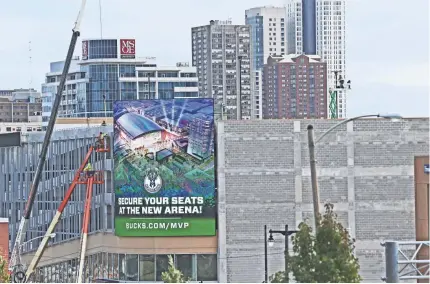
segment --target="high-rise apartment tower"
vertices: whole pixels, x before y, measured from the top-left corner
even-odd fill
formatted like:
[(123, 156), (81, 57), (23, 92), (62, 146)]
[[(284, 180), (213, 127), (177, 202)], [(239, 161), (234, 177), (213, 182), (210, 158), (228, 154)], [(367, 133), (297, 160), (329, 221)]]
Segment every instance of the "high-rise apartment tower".
[(268, 57), (272, 55), (277, 56), (287, 55), (287, 45), (286, 12), (285, 7), (263, 6), (265, 7), (260, 7), (249, 9), (245, 11), (245, 20), (246, 24), (251, 26), (252, 40), (251, 46), (253, 55), (252, 57), (253, 67), (256, 70), (261, 69), (267, 61)]
[(229, 119), (251, 119), (253, 102), (251, 94), (252, 78), (251, 76), (252, 64), (251, 60), (252, 56), (250, 44), (250, 26), (244, 25), (234, 25), (229, 21), (215, 21), (211, 20), (209, 25), (192, 28), (192, 65), (197, 68), (199, 91), (200, 97), (214, 98), (216, 105), (222, 109), (223, 116)]
[[(289, 54), (297, 53), (314, 54), (313, 47), (316, 47), (316, 54), (321, 56), (322, 60), (327, 63), (327, 74), (328, 90), (335, 87), (335, 76), (334, 71), (338, 71), (341, 76), (345, 78), (346, 72), (346, 0), (288, 0), (287, 9), (287, 18), (288, 34), (287, 38)], [(346, 117), (346, 98), (345, 91), (338, 91), (338, 117), (342, 118)], [(315, 29), (315, 39), (313, 36)]]

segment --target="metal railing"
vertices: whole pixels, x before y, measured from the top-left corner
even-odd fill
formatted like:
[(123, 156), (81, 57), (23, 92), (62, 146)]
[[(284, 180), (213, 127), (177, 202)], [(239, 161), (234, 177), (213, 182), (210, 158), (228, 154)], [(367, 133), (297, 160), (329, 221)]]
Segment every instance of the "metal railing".
[[(386, 272), (386, 276), (381, 279), (388, 283), (397, 283), (403, 280), (429, 280), (430, 278), (429, 271), (430, 273), (430, 258), (428, 254), (426, 259), (418, 259), (423, 250), (429, 249), (430, 241), (417, 241), (401, 242), (389, 241), (380, 244), (385, 248)], [(407, 251), (413, 251), (412, 255), (408, 254)]]

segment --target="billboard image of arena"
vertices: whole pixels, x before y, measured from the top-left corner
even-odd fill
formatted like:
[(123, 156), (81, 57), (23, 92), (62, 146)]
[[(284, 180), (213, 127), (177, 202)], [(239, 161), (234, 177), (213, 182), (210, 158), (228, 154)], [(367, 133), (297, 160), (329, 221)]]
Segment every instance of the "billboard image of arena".
[(117, 236), (215, 236), (216, 204), (215, 185), (214, 148), (214, 108), (212, 99), (173, 99), (164, 100), (118, 101), (114, 103), (114, 177), (115, 199), (115, 231)]

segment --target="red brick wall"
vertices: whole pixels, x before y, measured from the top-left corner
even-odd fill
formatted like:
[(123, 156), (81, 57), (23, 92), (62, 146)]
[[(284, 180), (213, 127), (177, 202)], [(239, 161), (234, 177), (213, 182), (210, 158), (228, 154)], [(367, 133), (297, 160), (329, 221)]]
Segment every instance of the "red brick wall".
[(2, 218), (0, 218), (0, 252), (4, 259), (8, 260), (9, 252), (9, 237), (8, 222)]

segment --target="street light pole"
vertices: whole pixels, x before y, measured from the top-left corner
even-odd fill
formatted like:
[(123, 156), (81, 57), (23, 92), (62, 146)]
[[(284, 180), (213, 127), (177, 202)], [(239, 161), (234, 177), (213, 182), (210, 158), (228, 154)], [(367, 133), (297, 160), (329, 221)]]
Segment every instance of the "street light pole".
[(285, 266), (285, 278), (287, 284), (289, 281), (289, 275), (288, 264), (289, 259), (288, 258), (289, 254), (289, 250), (288, 225), (285, 225), (285, 229), (284, 231), (286, 232), (284, 246), (285, 246), (284, 250)]
[(267, 225), (264, 225), (264, 250), (265, 258), (264, 262), (265, 268), (265, 283), (268, 283), (268, 265), (267, 248)]
[(238, 103), (239, 110), (239, 114), (238, 118), (239, 120), (242, 119), (242, 84), (242, 73), (241, 75), (242, 67), (242, 60), (243, 56), (239, 55), (238, 57), (239, 65), (239, 94), (238, 98), (239, 104)]
[(289, 281), (288, 269), (289, 247), (289, 236), (293, 234), (299, 232), (295, 230), (288, 230), (288, 225), (285, 225), (285, 230), (283, 231), (279, 231), (269, 230), (270, 235), (268, 240), (269, 246), (273, 246), (274, 242), (273, 234), (283, 234), (281, 235), (285, 236), (285, 249), (284, 253), (285, 261), (285, 279), (287, 284)]
[(372, 115), (365, 115), (359, 116), (344, 120), (335, 125), (322, 134), (319, 138), (315, 140), (314, 135), (314, 129), (312, 125), (308, 125), (307, 129), (308, 131), (308, 143), (310, 164), (311, 178), (311, 182), (313, 198), (313, 202), (315, 223), (315, 235), (318, 228), (319, 206), (319, 195), (317, 175), (316, 167), (315, 150), (315, 145), (335, 129), (349, 122), (363, 118), (368, 118), (372, 117), (388, 119), (394, 120), (398, 120), (402, 119), (402, 116), (395, 114), (384, 115), (378, 114), (374, 114)]

